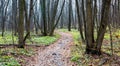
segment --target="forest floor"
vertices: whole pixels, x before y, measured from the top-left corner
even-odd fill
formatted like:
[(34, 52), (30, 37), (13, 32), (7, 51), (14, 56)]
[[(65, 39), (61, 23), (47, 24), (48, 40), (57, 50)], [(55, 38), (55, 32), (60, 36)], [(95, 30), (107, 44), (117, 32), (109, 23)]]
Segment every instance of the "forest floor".
[[(103, 43), (102, 51), (103, 51), (101, 56), (92, 55), (94, 56), (84, 54), (85, 50), (85, 44), (81, 43), (79, 37), (79, 33), (75, 32), (77, 31), (69, 32), (60, 31), (56, 32), (59, 33), (61, 36), (61, 38), (56, 41), (56, 42), (48, 46), (42, 46), (35, 48), (36, 50), (36, 54), (31, 57), (23, 57), (25, 61), (22, 66), (120, 66), (120, 50), (119, 50), (120, 48), (119, 43), (115, 44), (114, 47), (114, 55), (111, 56), (111, 51), (109, 43), (110, 42), (106, 39), (109, 37), (106, 37)], [(113, 41), (113, 43), (116, 42), (118, 41)], [(79, 44), (78, 42), (79, 40)]]
[[(49, 45), (26, 45), (24, 49), (20, 49), (16, 47), (12, 46), (2, 47), (0, 45), (0, 66), (120, 66), (120, 47), (119, 43), (120, 43), (119, 39), (115, 39), (115, 37), (112, 38), (114, 38), (113, 43), (114, 49), (113, 47), (114, 53), (115, 54), (111, 56), (111, 51), (109, 38), (109, 34), (107, 33), (106, 33), (102, 48), (102, 55), (100, 56), (92, 55), (94, 56), (88, 55), (87, 55), (83, 52), (85, 52), (85, 44), (81, 42), (79, 32), (77, 30), (73, 30), (70, 32), (69, 32), (66, 30), (62, 29), (57, 31), (57, 34), (60, 34), (60, 37), (53, 43)], [(119, 34), (120, 34), (120, 33), (116, 32)]]
[(71, 51), (71, 46), (72, 46), (74, 41), (73, 40), (72, 35), (68, 33), (59, 32), (59, 33), (61, 36), (61, 37), (58, 41), (51, 45), (46, 47), (44, 47), (44, 49), (39, 48), (36, 55), (33, 56), (32, 59), (28, 59), (26, 65), (24, 66), (76, 66), (76, 64), (72, 62), (71, 61), (71, 55), (70, 57)]

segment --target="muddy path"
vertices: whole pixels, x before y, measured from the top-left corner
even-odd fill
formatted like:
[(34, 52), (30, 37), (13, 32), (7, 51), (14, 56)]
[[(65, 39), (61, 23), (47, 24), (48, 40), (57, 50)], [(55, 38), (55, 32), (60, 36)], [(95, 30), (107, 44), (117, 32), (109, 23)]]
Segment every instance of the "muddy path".
[(28, 61), (26, 65), (27, 66), (75, 66), (74, 63), (73, 64), (70, 60), (70, 51), (71, 53), (70, 47), (71, 47), (73, 43), (73, 39), (71, 34), (67, 33), (60, 32), (58, 33), (62, 36), (61, 37), (58, 41), (53, 44), (49, 46), (44, 48), (44, 50), (39, 49), (37, 55), (34, 56), (33, 59)]

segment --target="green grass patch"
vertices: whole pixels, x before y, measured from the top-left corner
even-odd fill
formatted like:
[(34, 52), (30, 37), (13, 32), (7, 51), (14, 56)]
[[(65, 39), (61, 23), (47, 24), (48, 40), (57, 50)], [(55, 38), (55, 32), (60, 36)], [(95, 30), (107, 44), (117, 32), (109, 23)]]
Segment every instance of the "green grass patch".
[(7, 32), (4, 36), (3, 38), (0, 34), (0, 44), (12, 44), (13, 43), (13, 39), (14, 39), (14, 43), (16, 44), (18, 40), (18, 39), (15, 35), (14, 38), (12, 38), (12, 35), (8, 33)]
[(80, 33), (77, 31), (79, 30), (71, 29), (71, 31), (68, 31), (68, 29), (59, 29), (59, 31), (64, 32), (68, 32), (72, 34), (74, 39), (74, 43), (77, 44), (79, 44), (80, 37)]
[[(59, 37), (60, 39), (60, 35), (58, 34), (53, 35), (55, 36), (47, 36), (35, 37), (36, 36), (31, 37), (31, 39), (33, 42), (33, 43), (41, 45), (49, 45), (53, 43), (58, 40)], [(28, 39), (27, 42), (26, 43), (32, 44), (31, 43)]]
[(21, 66), (15, 58), (11, 56), (0, 56), (0, 66)]
[[(31, 39), (27, 39), (26, 42), (26, 44), (33, 44), (44, 45), (48, 45), (54, 43), (59, 37), (60, 39), (60, 35), (58, 34), (53, 35), (55, 36), (36, 36), (38, 35), (31, 36)], [(18, 37), (17, 36), (13, 36), (12, 38), (12, 34), (10, 32), (6, 32), (3, 38), (0, 34), (0, 44), (13, 44), (13, 38), (14, 40), (14, 44), (18, 44)], [(33, 35), (32, 33), (31, 35)]]
[(23, 58), (21, 58), (18, 59), (14, 57), (18, 57), (22, 55), (22, 56), (26, 56), (30, 57), (30, 56), (34, 55), (34, 50), (31, 48), (24, 49), (14, 48), (3, 48), (1, 49), (0, 50), (0, 66), (22, 66), (19, 64), (19, 60), (20, 61), (24, 62), (25, 61), (21, 59)]
[(19, 55), (23, 55), (30, 56), (34, 54), (34, 50), (33, 52), (32, 48), (26, 49), (14, 48), (4, 48), (0, 50), (0, 55), (9, 55), (9, 54), (14, 56), (15, 54), (15, 56)]

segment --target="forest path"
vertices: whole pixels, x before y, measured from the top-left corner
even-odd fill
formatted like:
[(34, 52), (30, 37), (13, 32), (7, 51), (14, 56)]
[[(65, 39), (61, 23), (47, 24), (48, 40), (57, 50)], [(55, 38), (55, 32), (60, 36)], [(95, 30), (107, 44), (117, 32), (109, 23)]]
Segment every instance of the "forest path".
[(28, 61), (26, 66), (75, 66), (74, 63), (73, 64), (70, 60), (70, 57), (71, 49), (70, 49), (73, 44), (73, 38), (71, 34), (67, 33), (60, 32), (58, 33), (62, 36), (61, 37), (58, 41), (53, 44), (49, 46), (44, 48), (44, 50), (39, 49), (38, 52), (38, 53), (35, 57), (34, 55), (34, 59), (30, 61)]

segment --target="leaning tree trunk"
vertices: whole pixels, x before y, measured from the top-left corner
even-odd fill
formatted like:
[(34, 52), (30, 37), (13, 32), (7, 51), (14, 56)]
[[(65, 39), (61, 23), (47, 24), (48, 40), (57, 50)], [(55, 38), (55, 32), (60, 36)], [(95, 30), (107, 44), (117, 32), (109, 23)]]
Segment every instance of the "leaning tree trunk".
[(82, 41), (84, 42), (85, 40), (84, 39), (82, 26), (82, 21), (81, 23), (82, 19), (80, 18), (80, 14), (79, 7), (78, 0), (76, 0), (76, 4), (77, 14), (78, 19), (79, 29)]
[(96, 49), (99, 54), (101, 53), (101, 48), (104, 37), (106, 30), (106, 29), (108, 25), (109, 18), (109, 14), (110, 10), (109, 12), (111, 1), (112, 0), (103, 0), (102, 11), (102, 15), (100, 27), (98, 33), (97, 39), (96, 44), (97, 42)]

